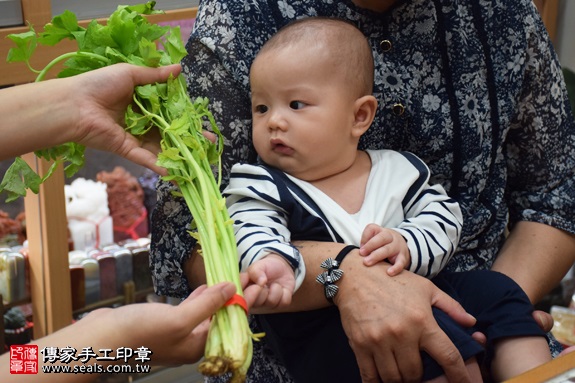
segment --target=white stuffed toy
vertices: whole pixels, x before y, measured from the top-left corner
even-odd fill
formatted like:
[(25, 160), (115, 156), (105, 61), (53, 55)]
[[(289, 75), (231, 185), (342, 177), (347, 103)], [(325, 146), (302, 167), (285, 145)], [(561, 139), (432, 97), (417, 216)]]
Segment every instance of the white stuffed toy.
[(66, 208), (66, 212), (68, 220), (68, 226), (75, 250), (88, 250), (98, 248), (113, 243), (113, 222), (109, 212), (108, 203), (107, 186), (105, 183), (89, 180), (82, 178), (78, 178), (69, 185), (65, 185)]

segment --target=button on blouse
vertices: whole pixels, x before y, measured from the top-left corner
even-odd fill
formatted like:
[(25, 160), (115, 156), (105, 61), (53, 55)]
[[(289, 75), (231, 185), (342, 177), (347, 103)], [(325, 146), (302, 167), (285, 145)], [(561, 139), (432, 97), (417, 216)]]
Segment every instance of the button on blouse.
[(385, 39), (380, 42), (380, 48), (381, 48), (383, 52), (389, 52), (392, 48), (392, 44), (390, 40)]

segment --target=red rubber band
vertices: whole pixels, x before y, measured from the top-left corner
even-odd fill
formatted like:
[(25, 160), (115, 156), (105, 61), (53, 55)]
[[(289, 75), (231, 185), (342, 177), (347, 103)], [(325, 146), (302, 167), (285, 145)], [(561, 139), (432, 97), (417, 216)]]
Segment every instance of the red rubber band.
[(224, 306), (229, 306), (235, 304), (241, 306), (247, 314), (248, 312), (247, 302), (243, 296), (236, 293), (236, 294), (226, 302)]

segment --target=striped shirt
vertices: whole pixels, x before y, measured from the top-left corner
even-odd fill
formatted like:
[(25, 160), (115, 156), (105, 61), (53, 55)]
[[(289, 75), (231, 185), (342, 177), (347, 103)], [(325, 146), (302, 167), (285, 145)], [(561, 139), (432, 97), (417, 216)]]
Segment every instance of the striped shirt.
[(372, 164), (362, 207), (358, 212), (350, 214), (315, 186), (265, 165), (238, 164), (233, 166), (228, 187), (224, 193), (230, 214), (233, 220), (242, 272), (254, 262), (272, 252), (282, 255), (294, 268), (296, 275), (296, 289), (301, 283), (305, 275), (304, 263), (298, 250), (289, 243), (294, 240), (318, 240), (358, 245), (365, 226), (372, 223), (398, 231), (405, 239), (411, 255), (411, 264), (409, 270), (426, 277), (433, 277), (442, 269), (456, 250), (462, 227), (462, 213), (456, 201), (447, 196), (441, 185), (429, 185), (430, 172), (427, 166), (412, 153), (387, 150), (368, 151)]

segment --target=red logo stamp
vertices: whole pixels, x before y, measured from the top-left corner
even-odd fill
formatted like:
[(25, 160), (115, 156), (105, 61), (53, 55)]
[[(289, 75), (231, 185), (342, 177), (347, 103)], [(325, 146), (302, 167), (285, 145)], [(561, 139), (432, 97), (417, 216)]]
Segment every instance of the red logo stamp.
[(10, 345), (10, 374), (38, 374), (38, 345)]

